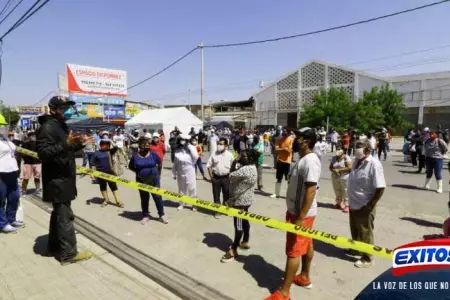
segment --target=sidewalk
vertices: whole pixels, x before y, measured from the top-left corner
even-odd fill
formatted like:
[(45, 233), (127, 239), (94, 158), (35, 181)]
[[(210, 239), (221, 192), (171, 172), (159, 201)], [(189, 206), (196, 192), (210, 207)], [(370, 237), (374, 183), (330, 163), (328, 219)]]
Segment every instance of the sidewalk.
[(113, 256), (81, 235), (77, 234), (78, 246), (80, 250), (89, 250), (94, 253), (94, 257), (87, 261), (62, 267), (54, 258), (42, 256), (46, 248), (49, 218), (51, 215), (27, 201), (23, 201), (26, 227), (20, 230), (18, 234), (0, 235), (0, 251), (1, 255), (0, 264), (0, 299), (31, 300), (79, 300), (83, 299), (90, 300), (122, 300), (127, 299), (132, 300), (143, 299), (177, 300), (178, 298), (152, 281)]

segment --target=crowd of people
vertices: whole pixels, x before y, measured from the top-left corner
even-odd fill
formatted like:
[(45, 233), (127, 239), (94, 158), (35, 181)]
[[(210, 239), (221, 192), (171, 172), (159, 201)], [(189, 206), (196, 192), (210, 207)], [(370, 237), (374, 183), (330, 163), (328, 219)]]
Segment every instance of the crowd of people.
[[(329, 151), (333, 153), (328, 166), (335, 194), (335, 207), (349, 214), (349, 224), (352, 240), (374, 244), (374, 226), (377, 203), (382, 197), (386, 185), (381, 157), (386, 159), (392, 137), (385, 128), (365, 134), (354, 130), (338, 132), (332, 128), (328, 134), (323, 128), (309, 128), (293, 129), (279, 126), (270, 130), (236, 130), (211, 128), (183, 133), (176, 126), (170, 134), (168, 144), (162, 129), (152, 133), (145, 129), (128, 132), (122, 129), (107, 131), (89, 131), (85, 134), (71, 133), (65, 121), (71, 117), (71, 108), (74, 103), (63, 97), (54, 97), (49, 101), (50, 114), (39, 117), (40, 126), (36, 132), (28, 132), (21, 138), (9, 130), (4, 118), (0, 117), (0, 230), (5, 233), (13, 233), (25, 225), (23, 221), (16, 219), (16, 212), (19, 205), (20, 193), (18, 178), (22, 180), (21, 193), (26, 193), (29, 182), (32, 178), (37, 190), (43, 189), (43, 200), (52, 203), (53, 209), (50, 224), (48, 251), (60, 260), (62, 265), (88, 259), (92, 256), (89, 252), (77, 251), (71, 203), (77, 196), (75, 164), (75, 153), (83, 151), (83, 166), (117, 176), (123, 176), (122, 165), (134, 173), (136, 181), (160, 188), (162, 167), (166, 153), (171, 150), (172, 177), (176, 180), (179, 194), (197, 198), (197, 170), (202, 179), (211, 183), (212, 198), (214, 203), (227, 205), (247, 212), (255, 200), (255, 191), (263, 189), (264, 154), (272, 154), (276, 183), (270, 197), (275, 198), (286, 197), (286, 222), (313, 229), (317, 213), (317, 197), (320, 192), (320, 181), (324, 154)], [(412, 165), (417, 166), (419, 174), (425, 167), (426, 177), (425, 188), (429, 189), (433, 173), (437, 181), (437, 192), (442, 193), (442, 166), (447, 149), (448, 137), (439, 128), (432, 130), (426, 129), (411, 131), (405, 136), (404, 154), (410, 157)], [(289, 299), (291, 285), (295, 284), (307, 288), (312, 288), (310, 270), (314, 252), (312, 239), (287, 232), (286, 241), (286, 266), (282, 287), (267, 299)], [(240, 250), (248, 250), (250, 246), (250, 223), (246, 220), (233, 217), (234, 238), (229, 250), (223, 254), (221, 261), (225, 263), (237, 259)], [(150, 219), (150, 195), (154, 200), (160, 223), (169, 224), (162, 196), (139, 190), (142, 214), (141, 222), (144, 226)], [(98, 178), (91, 178), (99, 187), (103, 199), (102, 206), (106, 207), (111, 204), (107, 190), (108, 185), (117, 206), (124, 207), (116, 183)], [(372, 256), (350, 250), (349, 254), (359, 258), (354, 265), (359, 268), (369, 268), (373, 262)], [(37, 152), (40, 159), (18, 155), (15, 149), (19, 146)], [(282, 183), (286, 182), (286, 194), (282, 193)], [(186, 206), (181, 202), (178, 207), (181, 212)], [(203, 159), (204, 151), (209, 151), (208, 157)], [(220, 214), (216, 213), (214, 218), (220, 218)], [(19, 169), (23, 162), (23, 172)]]

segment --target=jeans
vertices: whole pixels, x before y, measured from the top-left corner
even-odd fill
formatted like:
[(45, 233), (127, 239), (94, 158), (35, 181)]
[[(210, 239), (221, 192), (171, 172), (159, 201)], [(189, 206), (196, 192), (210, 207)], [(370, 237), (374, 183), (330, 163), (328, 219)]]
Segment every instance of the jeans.
[[(150, 216), (149, 209), (149, 205), (150, 193), (145, 191), (139, 190), (140, 197), (141, 201), (141, 205), (142, 213), (143, 217), (148, 217)], [(156, 206), (158, 213), (159, 217), (161, 217), (165, 214), (164, 211), (164, 206), (162, 196), (154, 194), (151, 194)], [(160, 187), (160, 178), (157, 178), (155, 184), (152, 186), (156, 187)], [(136, 179), (137, 182), (142, 182), (138, 176)]]
[(227, 175), (223, 176), (219, 176), (213, 175), (212, 179), (211, 177), (212, 183), (213, 195), (214, 203), (219, 204), (220, 204), (220, 193), (222, 190), (223, 198), (223, 203), (225, 203), (229, 198), (229, 176)]
[(417, 152), (410, 152), (411, 160), (411, 162), (413, 166), (417, 166), (417, 159), (418, 157)]
[(381, 155), (382, 151), (384, 155), (384, 160), (386, 160), (387, 156), (387, 154), (386, 145), (382, 146), (384, 145), (378, 147), (378, 158), (381, 159)]
[(197, 172), (197, 166), (198, 168), (200, 171), (200, 172), (204, 178), (204, 176), (203, 163), (201, 157), (199, 157), (196, 163), (195, 168), (196, 174)]
[(17, 172), (4, 173), (0, 173), (0, 229), (4, 228), (7, 225), (16, 221), (16, 215), (17, 209), (19, 205), (20, 194), (19, 187), (17, 179)]
[(86, 167), (87, 164), (89, 164), (89, 168), (91, 168), (93, 165), (93, 160), (94, 152), (84, 152), (83, 161), (82, 166), (85, 167)]
[(433, 174), (433, 170), (436, 180), (442, 180), (442, 177), (443, 159), (439, 159), (428, 157), (425, 158), (426, 172), (426, 176), (427, 178), (431, 178)]
[(61, 203), (53, 203), (53, 210), (51, 214), (48, 241), (48, 249), (55, 257), (61, 261), (64, 261), (73, 258), (77, 253), (77, 244), (74, 226), (73, 223), (75, 217), (71, 208), (71, 202), (63, 202)]

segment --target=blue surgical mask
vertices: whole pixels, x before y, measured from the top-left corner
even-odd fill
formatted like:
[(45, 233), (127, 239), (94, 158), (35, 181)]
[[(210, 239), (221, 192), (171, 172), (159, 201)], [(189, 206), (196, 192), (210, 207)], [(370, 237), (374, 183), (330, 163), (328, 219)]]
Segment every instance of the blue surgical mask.
[(66, 112), (65, 110), (63, 115), (64, 119), (64, 120), (68, 120), (71, 119), (72, 115), (73, 115), (72, 108), (67, 109)]

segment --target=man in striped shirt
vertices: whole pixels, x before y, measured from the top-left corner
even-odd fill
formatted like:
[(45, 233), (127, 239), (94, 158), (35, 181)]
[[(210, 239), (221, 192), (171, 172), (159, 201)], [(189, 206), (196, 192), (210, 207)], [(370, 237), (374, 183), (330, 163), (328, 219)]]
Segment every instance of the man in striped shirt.
[[(286, 218), (286, 222), (312, 229), (317, 211), (316, 192), (318, 185), (321, 172), (321, 163), (319, 158), (312, 150), (317, 140), (316, 130), (306, 127), (295, 132), (296, 140), (298, 144), (300, 159), (293, 167), (289, 175), (288, 188), (286, 198), (287, 209)], [(309, 272), (313, 255), (313, 246), (312, 239), (291, 233), (287, 233), (286, 250), (287, 260), (283, 283), (282, 287), (268, 298), (265, 300), (288, 300), (292, 283), (308, 289), (312, 287), (309, 275)], [(299, 275), (296, 274), (300, 265), (300, 257), (301, 259), (301, 271)]]

